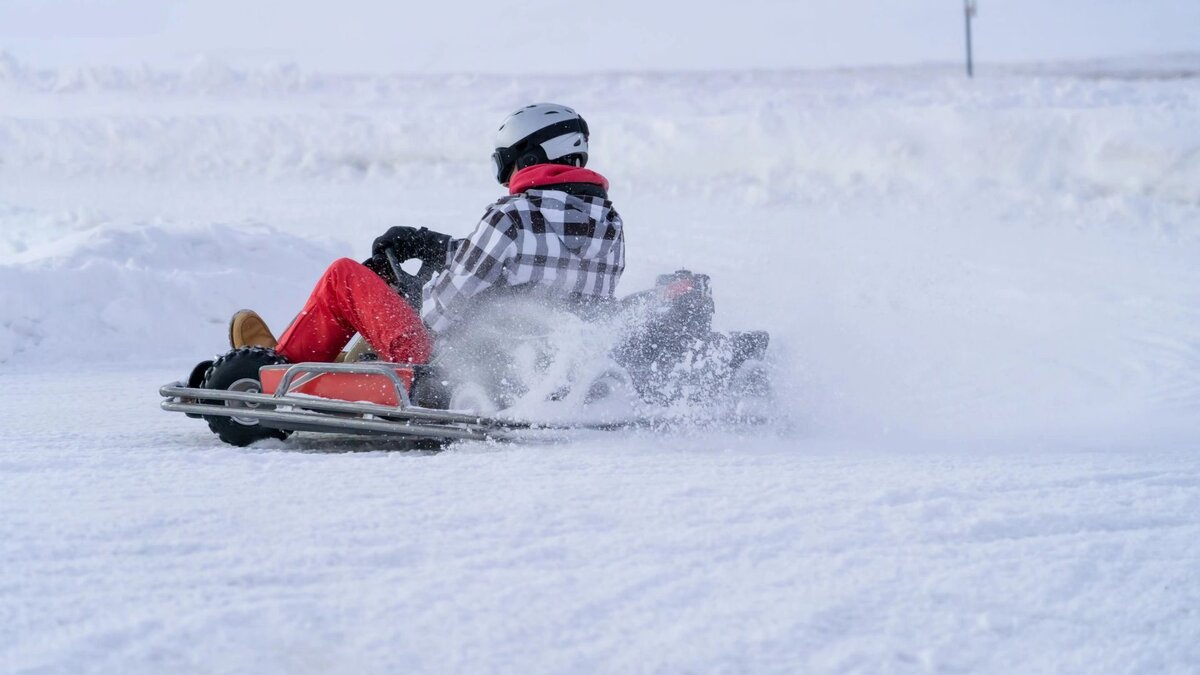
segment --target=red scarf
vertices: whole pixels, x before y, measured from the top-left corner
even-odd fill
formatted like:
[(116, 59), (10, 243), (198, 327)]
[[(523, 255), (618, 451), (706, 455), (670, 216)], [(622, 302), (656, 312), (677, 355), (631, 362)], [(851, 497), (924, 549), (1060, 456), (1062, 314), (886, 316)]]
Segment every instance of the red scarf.
[(586, 183), (600, 185), (606, 192), (608, 188), (608, 181), (601, 175), (588, 169), (556, 164), (537, 164), (518, 171), (511, 178), (509, 184), (510, 195), (515, 195), (530, 189), (534, 189), (542, 186), (571, 183)]

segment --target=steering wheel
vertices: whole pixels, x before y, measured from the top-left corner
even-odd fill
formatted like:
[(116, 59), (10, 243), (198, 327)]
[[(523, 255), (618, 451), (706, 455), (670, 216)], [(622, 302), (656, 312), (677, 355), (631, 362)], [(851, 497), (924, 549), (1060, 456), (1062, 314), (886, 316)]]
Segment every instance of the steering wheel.
[(421, 288), (433, 277), (433, 268), (426, 261), (422, 260), (421, 268), (416, 275), (407, 273), (402, 267), (400, 259), (392, 247), (385, 249), (386, 259), (399, 287), (400, 292), (413, 307), (420, 309), (421, 301)]

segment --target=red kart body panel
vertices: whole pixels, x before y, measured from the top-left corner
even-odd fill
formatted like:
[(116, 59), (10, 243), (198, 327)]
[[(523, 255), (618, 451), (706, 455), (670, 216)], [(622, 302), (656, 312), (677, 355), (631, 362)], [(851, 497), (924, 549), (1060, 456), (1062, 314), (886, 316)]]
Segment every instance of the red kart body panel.
[[(302, 394), (337, 400), (374, 403), (379, 405), (396, 406), (400, 404), (393, 381), (384, 375), (364, 373), (306, 373), (294, 378), (287, 394)], [(294, 363), (262, 367), (259, 372), (263, 393), (274, 395), (284, 374)], [(411, 390), (413, 378), (413, 369), (411, 365), (399, 364), (390, 364), (401, 379), (407, 392)]]

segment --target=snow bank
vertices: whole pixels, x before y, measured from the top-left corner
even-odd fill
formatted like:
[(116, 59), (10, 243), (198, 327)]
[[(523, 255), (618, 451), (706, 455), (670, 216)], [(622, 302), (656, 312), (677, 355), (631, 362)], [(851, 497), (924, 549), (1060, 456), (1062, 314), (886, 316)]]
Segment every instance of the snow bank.
[(471, 76), (441, 77), (307, 74), (287, 65), (263, 70), (237, 70), (205, 58), (184, 71), (106, 68), (40, 71), (0, 53), (0, 91), (8, 90), (14, 114), (0, 116), (0, 173), (88, 176), (119, 174), (193, 179), (236, 174), (333, 179), (380, 175), (411, 180), (426, 175), (432, 166), (444, 170), (439, 180), (459, 180), (474, 172), (486, 177), (486, 145), (493, 122), (521, 102), (533, 99), (570, 100), (593, 120), (598, 163), (620, 181), (671, 195), (719, 195), (756, 203), (811, 203), (868, 194), (875, 198), (924, 198), (949, 192), (988, 192), (1019, 199), (1033, 191), (1095, 198), (1139, 196), (1194, 204), (1200, 197), (1200, 57), (1166, 60), (1159, 75), (1139, 61), (1124, 71), (1113, 64), (1008, 68), (974, 82), (942, 68), (707, 74), (605, 74), (527, 78)]
[(314, 280), (314, 270), (319, 270), (336, 254), (335, 248), (285, 234), (264, 225), (231, 225), (221, 224), (180, 229), (151, 225), (123, 228), (95, 226), (28, 249), (0, 267), (0, 363), (18, 358), (27, 363), (68, 359), (94, 361), (139, 361), (175, 356), (186, 350), (198, 359), (221, 348), (230, 306), (260, 307), (281, 326), (288, 320), (278, 312), (298, 308)]

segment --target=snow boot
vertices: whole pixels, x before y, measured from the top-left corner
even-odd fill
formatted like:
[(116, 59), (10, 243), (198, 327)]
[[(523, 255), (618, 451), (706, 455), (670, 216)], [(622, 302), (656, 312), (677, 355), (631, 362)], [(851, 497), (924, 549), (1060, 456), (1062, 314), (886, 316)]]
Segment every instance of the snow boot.
[(237, 349), (245, 347), (261, 347), (269, 349), (273, 349), (278, 342), (263, 319), (254, 310), (244, 309), (235, 312), (230, 322), (229, 333), (230, 344), (232, 348)]

